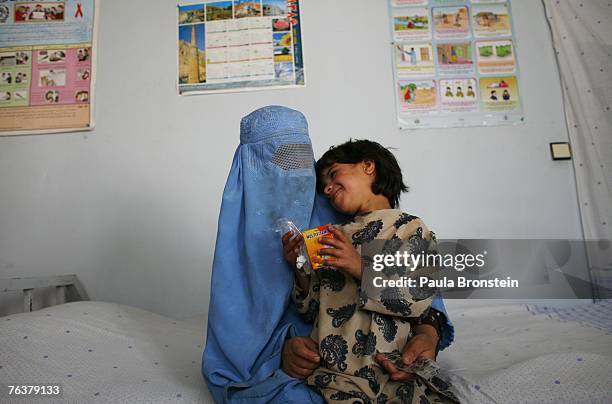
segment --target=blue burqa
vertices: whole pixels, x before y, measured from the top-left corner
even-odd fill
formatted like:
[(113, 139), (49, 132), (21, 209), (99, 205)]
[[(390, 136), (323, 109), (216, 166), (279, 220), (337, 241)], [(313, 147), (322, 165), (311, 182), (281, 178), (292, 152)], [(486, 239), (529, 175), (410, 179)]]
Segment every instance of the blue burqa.
[[(315, 194), (315, 176), (312, 151), (306, 120), (300, 112), (279, 106), (269, 106), (256, 110), (241, 120), (240, 144), (235, 153), (223, 195), (214, 258), (206, 345), (203, 356), (202, 373), (216, 402), (249, 403), (323, 403), (323, 399), (300, 380), (288, 376), (281, 368), (281, 351), (286, 338), (298, 335), (309, 336), (312, 325), (302, 322), (290, 300), (294, 274), (284, 258), (279, 234), (274, 231), (279, 218), (289, 218), (302, 230), (327, 223), (339, 223), (344, 219), (330, 207), (327, 200)], [(447, 346), (452, 338), (452, 327), (448, 326), (450, 334), (444, 336), (441, 346)], [(438, 298), (433, 304), (439, 311), (444, 311), (442, 301)]]

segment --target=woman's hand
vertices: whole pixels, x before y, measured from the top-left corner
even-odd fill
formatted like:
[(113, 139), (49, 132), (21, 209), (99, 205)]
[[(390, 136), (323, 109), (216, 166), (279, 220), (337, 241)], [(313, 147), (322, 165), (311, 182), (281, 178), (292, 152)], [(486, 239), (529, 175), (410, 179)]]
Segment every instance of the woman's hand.
[(341, 231), (334, 227), (330, 226), (329, 229), (330, 233), (333, 234), (333, 238), (324, 236), (319, 239), (319, 243), (333, 248), (322, 248), (318, 250), (319, 255), (328, 255), (329, 257), (323, 261), (326, 266), (338, 269), (358, 279), (362, 278), (362, 269), (361, 256), (352, 244), (352, 243)]
[[(424, 358), (434, 360), (436, 359), (436, 351), (439, 339), (435, 328), (427, 324), (415, 326), (415, 336), (409, 340), (404, 347), (402, 357), (404, 364), (409, 365), (419, 358)], [(385, 368), (389, 374), (391, 379), (397, 381), (408, 381), (414, 376), (410, 373), (400, 371), (382, 354), (380, 353), (375, 356), (375, 360)]]
[(299, 249), (303, 241), (303, 237), (299, 236), (292, 238), (294, 234), (291, 230), (282, 236), (283, 250), (284, 256), (287, 261), (291, 266), (292, 268), (296, 268), (296, 261), (299, 254)]
[(282, 237), (283, 251), (285, 258), (293, 269), (296, 276), (296, 281), (301, 290), (302, 297), (306, 296), (308, 292), (310, 284), (310, 276), (301, 271), (297, 268), (296, 260), (299, 255), (299, 250), (304, 241), (301, 235), (293, 238), (293, 232), (289, 231)]
[(318, 346), (316, 342), (309, 337), (304, 337), (296, 336), (285, 341), (282, 351), (282, 369), (289, 375), (295, 378), (303, 379), (311, 375), (315, 369), (319, 366), (320, 358), (318, 351)]

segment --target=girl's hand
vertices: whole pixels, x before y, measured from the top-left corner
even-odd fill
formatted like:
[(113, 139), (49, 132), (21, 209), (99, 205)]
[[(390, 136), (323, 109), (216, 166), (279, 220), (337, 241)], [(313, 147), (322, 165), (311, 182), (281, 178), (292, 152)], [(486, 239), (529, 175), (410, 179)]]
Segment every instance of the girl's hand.
[[(407, 341), (403, 349), (402, 357), (404, 365), (411, 365), (416, 359), (423, 358), (436, 360), (436, 351), (439, 340), (436, 329), (432, 325), (425, 324), (415, 327), (415, 333), (414, 337)], [(375, 354), (375, 359), (390, 375), (391, 380), (400, 381), (406, 381), (413, 378), (413, 374), (400, 371), (381, 353)]]
[(287, 261), (291, 266), (292, 268), (296, 268), (296, 260), (299, 254), (299, 249), (303, 241), (301, 236), (294, 237), (292, 240), (293, 234), (294, 233), (290, 231), (282, 236), (283, 250), (284, 256)]
[(334, 227), (330, 226), (329, 229), (334, 238), (324, 236), (319, 239), (319, 243), (325, 245), (333, 247), (334, 248), (322, 248), (318, 250), (319, 255), (326, 255), (331, 256), (322, 262), (327, 266), (338, 269), (358, 279), (361, 279), (362, 273), (362, 269), (361, 256), (353, 246), (351, 242), (341, 231)]

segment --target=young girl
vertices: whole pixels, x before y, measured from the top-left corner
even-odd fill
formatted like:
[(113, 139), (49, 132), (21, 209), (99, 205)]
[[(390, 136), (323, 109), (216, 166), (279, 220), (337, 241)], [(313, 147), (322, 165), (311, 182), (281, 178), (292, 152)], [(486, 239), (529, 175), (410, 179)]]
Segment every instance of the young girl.
[[(318, 390), (328, 402), (375, 403), (395, 402), (401, 403), (452, 402), (456, 399), (448, 390), (450, 386), (435, 375), (427, 380), (418, 376), (406, 382), (393, 381), (373, 357), (378, 352), (400, 352), (412, 334), (412, 328), (429, 312), (433, 291), (418, 288), (370, 287), (361, 284), (362, 274), (362, 253), (367, 249), (368, 256), (374, 253), (393, 254), (400, 250), (415, 254), (431, 248), (435, 243), (435, 237), (420, 219), (396, 209), (401, 192), (406, 191), (400, 168), (393, 154), (377, 143), (365, 140), (347, 142), (326, 152), (316, 164), (317, 190), (328, 197), (332, 206), (340, 212), (353, 217), (351, 222), (330, 228), (334, 238), (322, 237), (319, 253), (328, 257), (325, 261), (326, 268), (319, 269), (308, 275), (296, 268), (296, 279), (292, 297), (304, 319), (314, 323), (311, 336), (319, 345), (321, 364), (307, 380), (308, 384)], [(390, 280), (418, 274), (422, 269), (412, 272), (402, 267), (389, 267), (376, 274)], [(295, 269), (296, 249), (301, 240), (283, 237), (285, 258)], [(364, 271), (370, 270), (364, 264)]]

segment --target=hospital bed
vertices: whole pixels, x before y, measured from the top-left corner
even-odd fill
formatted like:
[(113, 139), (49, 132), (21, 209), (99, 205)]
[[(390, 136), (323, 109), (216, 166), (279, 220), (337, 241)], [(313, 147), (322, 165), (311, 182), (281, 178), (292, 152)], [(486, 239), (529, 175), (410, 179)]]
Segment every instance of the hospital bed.
[[(61, 402), (137, 403), (178, 402), (208, 403), (212, 401), (201, 375), (201, 356), (204, 344), (205, 315), (180, 321), (135, 308), (113, 303), (83, 300), (60, 304), (35, 311), (0, 317), (0, 381), (2, 385), (61, 384), (63, 388)], [(525, 304), (487, 300), (446, 300), (448, 311), (456, 327), (456, 340), (449, 350), (441, 352), (438, 361), (466, 402), (533, 403), (612, 403), (612, 303), (607, 301), (596, 303), (577, 301), (557, 305), (544, 302)], [(5, 389), (0, 391), (0, 403), (25, 403), (28, 399), (7, 396)], [(32, 282), (12, 283), (2, 280), (0, 291), (32, 285)], [(64, 288), (78, 292), (78, 283), (75, 278), (62, 278)], [(31, 296), (32, 290), (24, 292), (24, 309)], [(40, 284), (49, 287), (49, 280)]]

